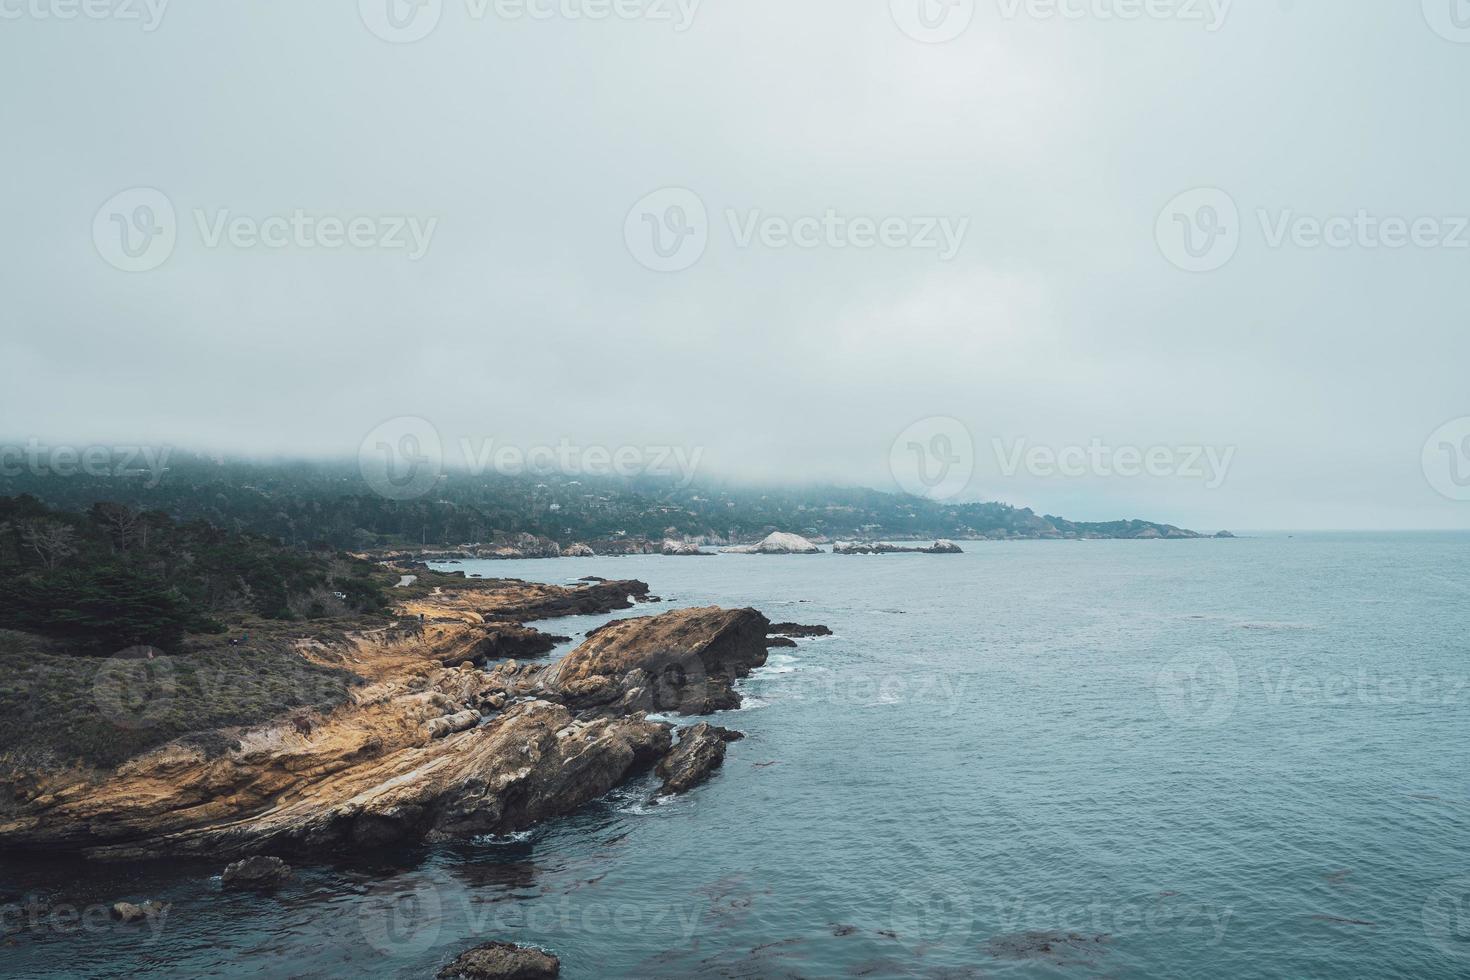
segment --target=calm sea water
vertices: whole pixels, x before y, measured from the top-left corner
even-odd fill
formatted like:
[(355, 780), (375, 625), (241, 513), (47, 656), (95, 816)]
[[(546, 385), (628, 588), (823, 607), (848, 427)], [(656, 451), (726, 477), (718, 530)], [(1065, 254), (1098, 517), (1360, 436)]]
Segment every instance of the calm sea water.
[[(542, 945), (562, 957), (564, 977), (1210, 977), (1470, 977), (1470, 535), (1262, 535), (1230, 541), (970, 543), (964, 556), (642, 558), (466, 563), (465, 571), (565, 583), (584, 575), (644, 578), (667, 605), (753, 605), (778, 620), (828, 624), (837, 635), (781, 652), (744, 686), (748, 706), (718, 720), (747, 732), (713, 781), (675, 802), (650, 806), (651, 781), (621, 790), (574, 816), (512, 839), (467, 842), (308, 871), (275, 899), (220, 894), (215, 866), (4, 867), (4, 890), (42, 887), (78, 904), (158, 897), (176, 903), (160, 931), (112, 926), (21, 935), (0, 949), (5, 976), (426, 977), (461, 949), (492, 938)], [(606, 616), (547, 623), (558, 632), (586, 631)]]

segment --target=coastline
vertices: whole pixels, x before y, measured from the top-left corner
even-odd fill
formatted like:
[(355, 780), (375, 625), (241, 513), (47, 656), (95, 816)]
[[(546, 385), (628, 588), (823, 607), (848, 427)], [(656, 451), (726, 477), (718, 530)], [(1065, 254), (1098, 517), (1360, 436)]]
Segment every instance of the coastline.
[(361, 681), (343, 704), (323, 712), (285, 711), (264, 723), (175, 740), (130, 759), (109, 772), (34, 772), (9, 782), (6, 805), (0, 812), (0, 852), (73, 854), (100, 861), (205, 856), (221, 861), (258, 854), (309, 862), (377, 847), (515, 832), (568, 813), (649, 769), (677, 770), (680, 790), (695, 786), (717, 768), (723, 753), (695, 753), (669, 722), (649, 720), (650, 713), (706, 714), (740, 705), (734, 682), (765, 662), (771, 623), (755, 609), (688, 609), (606, 623), (552, 665), (534, 662), (562, 639), (524, 624), (569, 615), (602, 614), (654, 601), (643, 581), (594, 581), (567, 587), (508, 580), (472, 580), (421, 571), (386, 625), (298, 638), (293, 646), (304, 661), (351, 672)]

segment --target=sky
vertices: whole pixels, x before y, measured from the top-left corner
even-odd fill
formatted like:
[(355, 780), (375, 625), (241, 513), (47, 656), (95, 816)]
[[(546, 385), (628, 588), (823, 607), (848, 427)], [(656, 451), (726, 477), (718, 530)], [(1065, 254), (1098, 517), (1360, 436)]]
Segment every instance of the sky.
[(152, 444), (258, 453), (356, 455), (381, 434), (425, 433), (447, 457), (493, 447), (680, 450), (706, 475), (780, 482), (830, 480), (960, 499), (1001, 500), (1079, 519), (1142, 517), (1197, 528), (1470, 528), (1470, 180), (1470, 6), (1461, 0), (1365, 4), (1304, 0), (357, 0), (171, 4), (161, 0), (0, 0), (0, 173), (0, 334), (8, 381), (0, 390), (0, 441), (69, 446)]

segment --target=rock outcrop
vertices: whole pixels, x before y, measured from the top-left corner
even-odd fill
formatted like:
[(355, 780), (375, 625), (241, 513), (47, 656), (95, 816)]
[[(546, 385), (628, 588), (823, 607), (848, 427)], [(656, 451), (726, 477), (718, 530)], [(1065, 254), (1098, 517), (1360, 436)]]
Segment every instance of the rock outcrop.
[(541, 950), (503, 942), (491, 942), (465, 952), (439, 971), (437, 975), (438, 980), (551, 980), (559, 975), (560, 964), (558, 958)]
[(666, 556), (703, 556), (712, 554), (701, 549), (698, 544), (670, 539), (666, 539), (662, 544), (661, 553)]
[(669, 756), (672, 726), (646, 718), (651, 709), (700, 713), (739, 705), (735, 681), (765, 661), (766, 618), (754, 610), (694, 609), (608, 623), (557, 664), (546, 666), (509, 661), (484, 671), (458, 655), (519, 613), (620, 606), (633, 591), (647, 592), (642, 583), (590, 583), (572, 588), (495, 581), (481, 589), (445, 590), (443, 609), (415, 600), (438, 621), (360, 633), (336, 641), (301, 640), (300, 653), (310, 660), (355, 670), (365, 680), (346, 703), (302, 726), (289, 715), (250, 729), (228, 729), (212, 751), (199, 739), (182, 739), (133, 759), (101, 778), (58, 778), (0, 817), (0, 849), (78, 853), (107, 860), (189, 854), (230, 859), (258, 855), (315, 861), (330, 853), (472, 835), (509, 833), (572, 811)]
[(619, 713), (640, 710), (702, 714), (739, 707), (741, 701), (734, 682), (766, 662), (766, 636), (770, 621), (753, 609), (730, 610), (714, 608), (677, 610), (660, 616), (616, 620), (589, 633), (584, 643), (536, 677), (536, 682), (577, 708), (609, 708)]
[(796, 534), (781, 532), (774, 532), (757, 544), (729, 547), (721, 549), (724, 553), (739, 554), (763, 554), (770, 555), (815, 554), (822, 553), (822, 549), (809, 540)]
[(683, 794), (703, 782), (724, 763), (727, 743), (744, 738), (742, 733), (703, 723), (680, 729), (678, 743), (658, 764), (655, 771), (664, 780), (659, 795)]
[(768, 633), (773, 636), (796, 638), (811, 638), (828, 636), (832, 635), (832, 630), (824, 625), (804, 625), (793, 623), (781, 623), (769, 626)]
[(291, 880), (294, 874), (290, 866), (279, 858), (267, 856), (254, 856), (229, 864), (222, 874), (222, 889), (229, 891), (244, 891), (267, 892), (276, 890)]
[(171, 906), (168, 902), (148, 901), (140, 904), (125, 902), (115, 903), (110, 910), (112, 918), (124, 924), (132, 924), (159, 919), (166, 916)]
[(884, 543), (860, 542), (837, 542), (833, 549), (833, 554), (854, 555), (874, 555), (908, 553), (931, 554), (961, 554), (964, 550), (952, 541), (941, 539), (926, 547), (917, 547), (901, 546)]

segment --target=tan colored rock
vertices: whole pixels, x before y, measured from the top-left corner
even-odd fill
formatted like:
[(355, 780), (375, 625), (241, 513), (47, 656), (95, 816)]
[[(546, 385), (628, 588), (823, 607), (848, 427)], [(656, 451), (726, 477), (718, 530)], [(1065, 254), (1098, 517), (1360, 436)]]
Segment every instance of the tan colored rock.
[(741, 701), (733, 682), (766, 662), (766, 633), (770, 621), (753, 609), (730, 610), (714, 607), (673, 611), (659, 616), (617, 620), (589, 633), (585, 642), (539, 675), (539, 681), (545, 689), (563, 693), (573, 707), (600, 707), (639, 688), (643, 693), (643, 703), (626, 707), (700, 714), (738, 707)]

